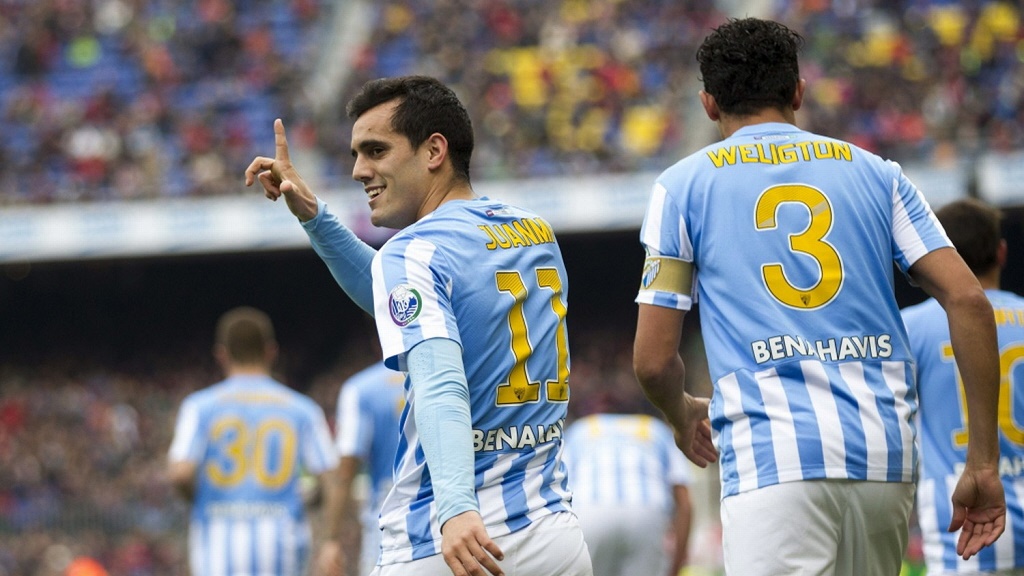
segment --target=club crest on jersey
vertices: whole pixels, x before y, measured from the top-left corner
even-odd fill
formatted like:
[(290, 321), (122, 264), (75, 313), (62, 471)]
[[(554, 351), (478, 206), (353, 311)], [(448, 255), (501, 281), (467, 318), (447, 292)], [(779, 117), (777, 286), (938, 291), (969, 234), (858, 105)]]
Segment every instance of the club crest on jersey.
[(645, 289), (649, 288), (657, 277), (660, 271), (661, 263), (661, 259), (652, 258), (648, 258), (645, 262), (642, 274), (642, 288)]
[(392, 289), (389, 296), (389, 309), (391, 317), (394, 323), (401, 327), (406, 326), (415, 320), (419, 315), (422, 309), (422, 298), (417, 290), (406, 284), (399, 284)]

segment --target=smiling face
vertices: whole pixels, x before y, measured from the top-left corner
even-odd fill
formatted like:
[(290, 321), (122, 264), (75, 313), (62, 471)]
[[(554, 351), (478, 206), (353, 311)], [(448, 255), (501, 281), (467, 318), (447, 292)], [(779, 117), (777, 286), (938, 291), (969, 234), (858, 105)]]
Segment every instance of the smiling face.
[(399, 102), (393, 100), (369, 109), (355, 120), (352, 131), (351, 147), (355, 162), (353, 169), (353, 179), (363, 183), (369, 202), (371, 221), (375, 226), (400, 229), (412, 224), (422, 216), (421, 209), (427, 195), (430, 171), (428, 146), (421, 146), (414, 151), (407, 137), (394, 131), (391, 125), (392, 115)]

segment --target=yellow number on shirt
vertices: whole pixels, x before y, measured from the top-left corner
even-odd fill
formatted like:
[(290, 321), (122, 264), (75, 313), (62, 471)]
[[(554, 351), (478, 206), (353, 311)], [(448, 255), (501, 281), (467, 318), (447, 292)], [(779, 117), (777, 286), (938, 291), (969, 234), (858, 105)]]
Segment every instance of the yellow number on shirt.
[(816, 309), (830, 302), (838, 293), (842, 284), (844, 271), (841, 258), (835, 248), (824, 239), (831, 229), (833, 221), (832, 207), (828, 199), (821, 191), (806, 185), (790, 184), (770, 187), (759, 197), (755, 210), (755, 226), (760, 231), (777, 229), (776, 215), (780, 206), (785, 203), (794, 203), (804, 206), (810, 213), (810, 222), (806, 229), (800, 233), (790, 235), (790, 250), (810, 256), (816, 261), (821, 272), (820, 278), (816, 284), (808, 288), (796, 287), (788, 280), (780, 262), (762, 265), (762, 274), (765, 285), (772, 296), (785, 305), (799, 309)]
[[(211, 443), (218, 447), (222, 459), (214, 459), (207, 463), (205, 469), (211, 483), (220, 488), (227, 488), (238, 485), (251, 474), (260, 486), (271, 489), (282, 488), (294, 473), (294, 456), (297, 445), (295, 431), (287, 421), (273, 418), (262, 421), (254, 430), (238, 417), (227, 416), (216, 421), (211, 428)], [(275, 441), (278, 448), (275, 460), (273, 448)]]
[[(1019, 425), (1013, 414), (1013, 400), (1016, 393), (1016, 383), (1013, 377), (1014, 372), (1018, 364), (1024, 362), (1024, 344), (1014, 344), (1003, 349), (1000, 354), (1000, 384), (998, 414), (998, 426), (1003, 435), (1010, 441), (1018, 445), (1024, 445), (1024, 429)], [(957, 370), (957, 381), (963, 426), (953, 432), (953, 447), (962, 449), (968, 445), (968, 414), (966, 408), (966, 394), (959, 370)], [(950, 362), (954, 361), (954, 354), (950, 343), (944, 343), (941, 350), (942, 359)]]
[(212, 459), (206, 466), (207, 475), (213, 485), (220, 487), (226, 487), (236, 485), (242, 481), (246, 472), (246, 425), (242, 419), (235, 417), (225, 417), (216, 421), (211, 428), (210, 437), (212, 443), (219, 445), (221, 455), (226, 459), (225, 463)]
[[(497, 289), (512, 296), (513, 304), (509, 310), (507, 319), (511, 337), (511, 347), (514, 358), (514, 365), (504, 382), (498, 386), (496, 404), (501, 405), (516, 405), (539, 400), (540, 381), (531, 381), (527, 369), (527, 361), (533, 352), (526, 318), (523, 307), (528, 291), (520, 273), (516, 271), (498, 271), (495, 276)], [(557, 379), (545, 381), (547, 401), (568, 401), (568, 348), (565, 324), (566, 308), (561, 299), (563, 284), (555, 268), (541, 268), (536, 270), (537, 286), (551, 291), (550, 306), (557, 319), (556, 340), (557, 366)]]
[(550, 268), (537, 269), (538, 285), (542, 288), (551, 290), (550, 305), (558, 320), (556, 331), (557, 366), (558, 372), (556, 380), (547, 380), (546, 387), (548, 400), (566, 402), (569, 396), (568, 381), (569, 372), (568, 359), (568, 349), (565, 320), (567, 314), (567, 310), (561, 299), (562, 291), (562, 282), (556, 269)]

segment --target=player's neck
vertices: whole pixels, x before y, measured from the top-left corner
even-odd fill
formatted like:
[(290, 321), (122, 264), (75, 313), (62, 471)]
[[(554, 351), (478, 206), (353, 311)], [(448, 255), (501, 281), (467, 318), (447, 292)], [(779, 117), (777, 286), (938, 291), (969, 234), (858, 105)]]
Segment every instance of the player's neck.
[(447, 202), (455, 200), (471, 200), (478, 197), (468, 182), (456, 181), (444, 187), (440, 187), (430, 192), (427, 196), (418, 214), (417, 221), (436, 210), (439, 206)]
[(269, 375), (269, 370), (266, 366), (259, 364), (233, 364), (226, 371), (228, 377), (237, 376), (258, 376)]
[(752, 114), (740, 116), (736, 115), (728, 115), (722, 114), (718, 122), (718, 127), (723, 138), (727, 138), (740, 129), (749, 126), (767, 123), (786, 123), (795, 125), (795, 114), (793, 110), (781, 110), (774, 108), (766, 108)]
[(1001, 269), (997, 267), (989, 271), (989, 272), (978, 275), (978, 280), (984, 290), (996, 290), (1000, 289), (1000, 277)]

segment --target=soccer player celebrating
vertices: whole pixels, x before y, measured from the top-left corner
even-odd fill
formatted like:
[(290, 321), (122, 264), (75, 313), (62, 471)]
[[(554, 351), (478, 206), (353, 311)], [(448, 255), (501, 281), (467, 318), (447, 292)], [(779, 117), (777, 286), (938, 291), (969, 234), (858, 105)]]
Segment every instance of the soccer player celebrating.
[(356, 303), (374, 315), (387, 367), (408, 372), (407, 399), (395, 467), (395, 484), (385, 499), (381, 513), (382, 549), (376, 576), (423, 576), (444, 573), (446, 564), (455, 576), (517, 574), (570, 576), (591, 574), (591, 563), (579, 524), (571, 510), (565, 470), (560, 454), (568, 400), (569, 352), (566, 325), (567, 278), (560, 250), (548, 222), (529, 211), (475, 195), (468, 176), (474, 136), (467, 110), (450, 89), (431, 77), (411, 76), (369, 81), (347, 105), (352, 127), (353, 178), (364, 184), (372, 224), (400, 230), (376, 252), (338, 222), (304, 182), (290, 162), (283, 123), (275, 121), (276, 157), (256, 157), (245, 173), (247, 186), (258, 179), (270, 199), (284, 198), (339, 284)]
[[(698, 465), (720, 460), (724, 560), (727, 573), (735, 576), (898, 574), (905, 547), (916, 476), (915, 428), (916, 390), (913, 359), (893, 291), (893, 261), (948, 312), (953, 352), (961, 369), (970, 419), (968, 460), (952, 497), (952, 528), (963, 528), (957, 552), (968, 558), (994, 541), (1004, 529), (1005, 503), (998, 472), (997, 412), (999, 365), (992, 309), (979, 283), (949, 243), (922, 196), (897, 165), (844, 142), (800, 130), (794, 123), (806, 89), (798, 69), (799, 35), (777, 22), (749, 18), (730, 20), (709, 34), (696, 53), (704, 86), (699, 99), (724, 139), (681, 160), (657, 177), (640, 235), (646, 250), (634, 347), (634, 370), (647, 396), (666, 416), (684, 453)], [(683, 391), (684, 366), (678, 350), (684, 316), (696, 300), (701, 304), (700, 317), (714, 389), (710, 402)]]
[(968, 413), (958, 367), (959, 357), (954, 360), (947, 316), (934, 298), (903, 310), (910, 341), (910, 345), (918, 364), (919, 414), (922, 472), (917, 491), (918, 522), (924, 538), (925, 557), (929, 576), (964, 574), (1019, 574), (1024, 567), (1024, 554), (1020, 550), (1024, 537), (1024, 505), (1019, 488), (1024, 458), (1024, 434), (1019, 423), (1024, 421), (1024, 394), (1019, 387), (1024, 385), (1024, 298), (1000, 289), (1000, 273), (1006, 262), (1007, 246), (1001, 235), (999, 211), (977, 200), (958, 200), (936, 210), (936, 216), (955, 247), (980, 282), (994, 308), (1000, 353), (1001, 392), (998, 422), (1001, 458), (1000, 470), (1008, 507), (1007, 534), (969, 560), (961, 558), (956, 545), (961, 536), (946, 529), (952, 514), (950, 499), (959, 472), (968, 458)]

